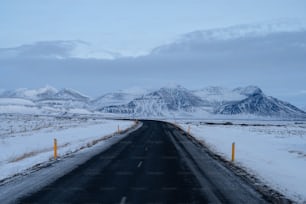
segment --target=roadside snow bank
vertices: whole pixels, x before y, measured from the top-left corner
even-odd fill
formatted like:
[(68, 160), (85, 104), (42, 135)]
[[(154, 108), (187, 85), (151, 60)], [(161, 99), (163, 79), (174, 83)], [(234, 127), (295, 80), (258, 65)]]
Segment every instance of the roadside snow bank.
[(232, 142), (236, 142), (236, 163), (246, 169), (252, 174), (254, 174), (266, 184), (279, 191), (293, 200), (300, 203), (306, 203), (306, 177), (305, 173), (306, 165), (306, 123), (296, 123), (292, 122), (284, 123), (284, 122), (267, 125), (263, 125), (264, 123), (253, 125), (249, 122), (242, 125), (229, 123), (226, 125), (215, 125), (197, 121), (198, 122), (180, 122), (179, 125), (187, 131), (190, 125), (191, 130), (191, 134), (199, 140), (204, 142), (209, 146), (211, 150), (229, 160), (231, 159), (231, 146)]
[(122, 131), (130, 127), (134, 124), (132, 121), (98, 120), (94, 124), (90, 123), (84, 124), (80, 123), (78, 127), (68, 127), (68, 129), (54, 129), (53, 131), (49, 128), (45, 130), (33, 132), (12, 134), (11, 136), (4, 136), (0, 137), (0, 180), (16, 175), (37, 164), (48, 161), (53, 159), (53, 141), (55, 137), (57, 140), (59, 157), (91, 146), (97, 142), (97, 140), (103, 140), (117, 131), (118, 124)]

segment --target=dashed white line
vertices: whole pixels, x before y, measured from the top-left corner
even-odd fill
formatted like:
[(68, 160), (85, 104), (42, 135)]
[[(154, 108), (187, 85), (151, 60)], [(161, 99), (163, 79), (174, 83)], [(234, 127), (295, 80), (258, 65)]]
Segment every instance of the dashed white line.
[(143, 162), (141, 161), (140, 161), (137, 167), (140, 168)]
[(125, 204), (127, 199), (128, 198), (124, 196), (124, 198), (123, 196), (120, 202), (120, 204)]

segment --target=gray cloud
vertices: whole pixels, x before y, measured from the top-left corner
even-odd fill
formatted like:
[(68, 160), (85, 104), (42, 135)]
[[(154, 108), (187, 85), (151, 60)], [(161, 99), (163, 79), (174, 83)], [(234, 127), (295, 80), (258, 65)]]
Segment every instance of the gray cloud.
[(0, 58), (53, 58), (66, 58), (71, 56), (71, 52), (76, 48), (78, 44), (85, 44), (85, 42), (81, 41), (40, 41), (42, 42), (37, 42), (32, 44), (22, 45), (17, 47), (9, 48), (0, 48)]
[(103, 59), (114, 59), (122, 57), (119, 53), (102, 49), (97, 49), (93, 47), (90, 43), (84, 41), (76, 40), (66, 40), (68, 41), (61, 40), (56, 41), (42, 41), (10, 48), (0, 48), (0, 59), (17, 59), (15, 60), (24, 59), (58, 59), (79, 58), (84, 59), (88, 58)]
[[(252, 35), (242, 34), (244, 31), (230, 30), (223, 30), (222, 32), (216, 31), (219, 38), (214, 37), (214, 39), (207, 36), (215, 36), (212, 31), (199, 31), (184, 35), (181, 39), (170, 44), (161, 46), (152, 50), (152, 56), (174, 58), (199, 58), (203, 61), (206, 60), (207, 62), (216, 61), (220, 61), (220, 60), (229, 62), (233, 60), (238, 60), (241, 62), (253, 62), (249, 60), (260, 60), (263, 64), (266, 62), (272, 62), (276, 65), (285, 60), (287, 61), (298, 60), (305, 62), (306, 46), (306, 30), (294, 31), (286, 31), (261, 34), (255, 34), (251, 31)], [(226, 36), (224, 38), (220, 36)]]
[(227, 40), (231, 39), (247, 37), (253, 37), (264, 36), (268, 34), (285, 32), (289, 32), (306, 31), (306, 26), (305, 22), (296, 20), (278, 20), (276, 21), (253, 24), (249, 24), (237, 25), (223, 28), (219, 28), (207, 30), (201, 30), (188, 33), (181, 36), (181, 41), (190, 41), (194, 40), (198, 41), (200, 38), (203, 42), (206, 41)]

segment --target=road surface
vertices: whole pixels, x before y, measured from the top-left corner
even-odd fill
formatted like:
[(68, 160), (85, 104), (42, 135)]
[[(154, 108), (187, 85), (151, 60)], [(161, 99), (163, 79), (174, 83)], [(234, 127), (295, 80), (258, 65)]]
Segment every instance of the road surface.
[(106, 151), (94, 157), (68, 174), (62, 177), (50, 185), (45, 187), (39, 191), (20, 200), (19, 203), (104, 203), (108, 204), (117, 203), (138, 203), (142, 204), (149, 203), (255, 203), (266, 203), (262, 196), (218, 162), (210, 157), (201, 147), (190, 140), (181, 131), (171, 124), (153, 121), (143, 121), (143, 126), (116, 144)]

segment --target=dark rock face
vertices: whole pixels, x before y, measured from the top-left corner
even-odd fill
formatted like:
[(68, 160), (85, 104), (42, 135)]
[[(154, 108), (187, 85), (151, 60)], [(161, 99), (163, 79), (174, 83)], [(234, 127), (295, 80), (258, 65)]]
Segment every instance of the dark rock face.
[(117, 113), (123, 113), (134, 114), (144, 116), (161, 116), (166, 115), (170, 111), (191, 111), (195, 107), (199, 107), (204, 105), (206, 103), (202, 99), (194, 95), (188, 90), (182, 87), (178, 86), (173, 88), (162, 88), (156, 91), (147, 94), (141, 97), (134, 99), (127, 104), (126, 105), (112, 106), (103, 107), (100, 111), (106, 112)]

